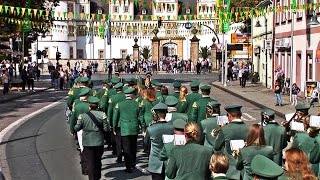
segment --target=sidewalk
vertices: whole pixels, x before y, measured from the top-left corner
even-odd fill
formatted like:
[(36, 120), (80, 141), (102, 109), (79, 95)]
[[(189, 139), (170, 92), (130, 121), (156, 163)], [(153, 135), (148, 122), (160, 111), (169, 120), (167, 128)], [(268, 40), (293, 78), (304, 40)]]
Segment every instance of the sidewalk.
[(52, 87), (51, 82), (50, 76), (43, 75), (40, 79), (39, 81), (34, 80), (34, 88), (35, 92), (31, 91), (29, 92), (27, 91), (28, 87), (26, 85), (26, 90), (24, 91), (23, 92), (20, 87), (20, 91), (17, 90), (17, 88), (12, 88), (12, 90), (8, 93), (10, 94), (2, 94), (3, 90), (3, 85), (0, 85), (0, 103), (4, 103), (7, 102), (12, 101), (21, 97), (24, 97), (29, 95), (38, 93), (46, 90)]
[[(283, 105), (285, 106), (275, 106), (275, 96), (271, 89), (268, 89), (261, 84), (260, 83), (256, 84), (252, 84), (247, 82), (247, 84), (245, 88), (241, 88), (239, 84), (239, 80), (237, 81), (233, 81), (231, 82), (231, 86), (229, 85), (226, 87), (221, 84), (221, 82), (217, 81), (213, 82), (212, 84), (213, 86), (229, 93), (235, 96), (243, 99), (261, 108), (266, 108), (266, 107), (274, 110), (278, 116), (282, 117), (286, 114), (295, 112), (295, 107), (291, 105), (289, 97), (289, 95), (282, 95)], [(309, 114), (313, 115), (317, 115), (320, 113), (320, 109), (318, 104), (316, 102), (315, 107), (311, 107), (309, 111)], [(306, 99), (302, 97), (298, 97), (298, 103), (306, 103)]]

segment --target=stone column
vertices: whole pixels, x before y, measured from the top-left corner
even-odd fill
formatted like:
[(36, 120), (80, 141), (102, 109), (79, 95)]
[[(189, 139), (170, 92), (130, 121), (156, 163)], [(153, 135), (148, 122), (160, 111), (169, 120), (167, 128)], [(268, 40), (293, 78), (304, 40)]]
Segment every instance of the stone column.
[(218, 70), (218, 66), (219, 62), (218, 64), (216, 56), (217, 49), (217, 45), (215, 43), (216, 39), (214, 38), (212, 39), (213, 43), (211, 47), (211, 57), (212, 69), (210, 70), (214, 71)]
[(159, 51), (160, 39), (156, 36), (151, 40), (152, 42), (152, 61), (155, 61), (159, 67)]
[(199, 60), (199, 42), (200, 40), (196, 37), (196, 33), (199, 31), (197, 29), (193, 29), (192, 32), (194, 34), (193, 38), (190, 39), (191, 42), (190, 53), (191, 51), (190, 56), (192, 63), (193, 61), (194, 66), (196, 66), (196, 64)]
[(139, 47), (141, 47), (137, 44), (138, 40), (136, 37), (134, 40), (135, 43), (133, 47), (132, 45), (133, 49), (133, 60), (135, 61), (139, 61), (139, 57), (140, 59), (139, 54)]

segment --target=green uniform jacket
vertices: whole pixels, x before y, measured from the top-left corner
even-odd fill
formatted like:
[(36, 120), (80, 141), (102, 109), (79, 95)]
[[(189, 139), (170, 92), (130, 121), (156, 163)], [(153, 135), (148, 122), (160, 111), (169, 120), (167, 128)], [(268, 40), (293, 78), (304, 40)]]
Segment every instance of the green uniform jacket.
[[(104, 144), (104, 135), (94, 123), (88, 115), (89, 114), (83, 113), (85, 114), (80, 114), (78, 118), (77, 124), (76, 124), (74, 129), (77, 131), (83, 130), (82, 138), (83, 146), (103, 146)], [(106, 124), (106, 115), (104, 112), (98, 111), (91, 111), (91, 113), (95, 116), (99, 123), (103, 124), (104, 129), (108, 131), (109, 124)]]
[(104, 93), (101, 97), (100, 99), (100, 103), (99, 105), (102, 111), (106, 113), (108, 112), (109, 98), (109, 96), (108, 89), (106, 89), (105, 88)]
[(116, 89), (112, 88), (111, 87), (108, 91), (109, 98), (112, 97), (112, 96), (117, 94)]
[(177, 106), (178, 109), (177, 112), (184, 113), (188, 114), (186, 113), (187, 107), (187, 101), (182, 101), (179, 99)]
[(116, 105), (114, 109), (113, 119), (113, 123), (114, 127), (116, 127), (120, 128), (120, 132), (121, 136), (138, 135), (139, 131), (139, 125), (141, 125), (141, 122), (139, 122), (139, 103), (130, 98), (127, 98)]
[(207, 103), (213, 101), (217, 101), (209, 97), (201, 97), (201, 98), (194, 102), (192, 106), (191, 119), (188, 120), (190, 120), (199, 124), (200, 124), (200, 121), (206, 119), (206, 107)]
[(273, 148), (274, 154), (273, 161), (279, 165), (280, 166), (282, 166), (282, 150), (287, 146), (286, 131), (284, 127), (279, 125), (277, 122), (273, 121), (271, 122), (267, 122), (269, 123), (265, 126), (264, 127), (264, 131), (265, 135), (266, 145), (272, 146)]
[(172, 135), (174, 131), (172, 124), (168, 123), (165, 121), (159, 121), (146, 129), (146, 135), (144, 139), (144, 143), (147, 144), (151, 144), (150, 153), (149, 157), (148, 170), (149, 172), (161, 174), (164, 163), (164, 162), (159, 159), (160, 151), (162, 150), (163, 146), (163, 142), (162, 135), (166, 134), (168, 135)]
[[(315, 137), (314, 144), (313, 144), (311, 149), (307, 155), (308, 155), (308, 160), (309, 158), (310, 163), (314, 164), (318, 164), (319, 167), (320, 168), (320, 137), (319, 135)], [(319, 170), (318, 168), (318, 174), (315, 174), (319, 177), (317, 178), (320, 178), (320, 169)]]
[(214, 129), (218, 129), (219, 127), (218, 123), (217, 122), (218, 118), (216, 117), (212, 117), (201, 121), (201, 126), (203, 130), (204, 142), (204, 146), (208, 147), (212, 149), (214, 145), (216, 137), (213, 137), (212, 134), (211, 134)]
[(151, 122), (153, 119), (153, 115), (151, 111), (154, 106), (159, 103), (159, 100), (154, 100), (156, 101), (151, 102), (147, 100), (143, 99), (141, 103), (140, 104), (141, 114), (140, 119), (143, 123), (142, 126), (142, 130), (145, 131), (146, 127), (149, 127)]
[(165, 98), (166, 100), (167, 95), (162, 95), (161, 93), (158, 97), (157, 95), (157, 99), (162, 103), (165, 103)]
[(259, 154), (264, 156), (272, 160), (273, 158), (273, 148), (270, 146), (249, 146), (241, 149), (240, 150), (240, 151), (237, 162), (237, 169), (240, 170), (244, 169), (244, 174), (243, 179), (247, 180), (251, 180), (255, 177), (252, 176), (251, 163), (252, 160), (254, 156)]
[(244, 122), (237, 119), (238, 120), (234, 120), (230, 123), (221, 128), (221, 129), (215, 141), (214, 146), (214, 150), (217, 151), (221, 151), (223, 148), (223, 153), (227, 155), (229, 159), (229, 168), (227, 173), (227, 177), (230, 179), (240, 179), (240, 173), (241, 172), (236, 169), (236, 160), (232, 155), (232, 151), (230, 147), (230, 140), (246, 140), (248, 134), (249, 128)]
[(68, 94), (67, 105), (70, 110), (72, 110), (72, 108), (73, 104), (76, 99), (79, 99), (79, 94), (81, 89), (77, 87), (73, 87), (69, 90)]
[(201, 94), (200, 94), (197, 92), (192, 92), (192, 93), (187, 95), (186, 98), (186, 108), (185, 112), (188, 116), (189, 119), (192, 119), (192, 113), (191, 115), (192, 109), (192, 107), (193, 103), (202, 97)]
[[(317, 135), (316, 137), (310, 137), (307, 132), (297, 132), (294, 137), (293, 143), (292, 144), (292, 148), (298, 148), (305, 152), (307, 154), (308, 154), (314, 145), (314, 143), (316, 140), (316, 139), (317, 136), (320, 137), (320, 135)], [(310, 165), (314, 173), (318, 176), (319, 170), (319, 163), (315, 163)]]
[(78, 118), (80, 114), (87, 113), (89, 110), (89, 106), (88, 102), (84, 101), (80, 101), (79, 99), (75, 101), (74, 104), (70, 121), (70, 131), (71, 133), (75, 133), (76, 132), (74, 128), (77, 122)]
[(90, 95), (88, 96), (96, 96), (97, 95), (97, 91), (95, 89), (91, 89), (88, 94)]
[(122, 93), (118, 93), (114, 95), (110, 98), (109, 99), (108, 111), (107, 115), (109, 123), (110, 123), (111, 127), (117, 127), (117, 124), (113, 124), (113, 116), (114, 108), (116, 105), (117, 104), (122, 101), (126, 99), (125, 95), (121, 92)]
[(156, 92), (156, 96), (157, 98), (162, 95), (161, 92), (157, 90)]
[(101, 89), (97, 92), (97, 96), (100, 100), (102, 97), (105, 93), (105, 91), (109, 90), (108, 89), (104, 87), (104, 88)]
[[(167, 161), (169, 157), (169, 155), (171, 151), (175, 146), (173, 143), (174, 142), (169, 142), (171, 143), (165, 143), (160, 153), (159, 158), (162, 161)], [(172, 180), (166, 176), (165, 179), (166, 180)], [(165, 166), (167, 166), (167, 162), (165, 162)]]
[(169, 156), (168, 165), (166, 170), (166, 174), (169, 178), (173, 179), (182, 180), (208, 180), (211, 175), (209, 168), (209, 164), (212, 153), (211, 149), (203, 146), (194, 141), (190, 140), (183, 146), (178, 146), (172, 149)]

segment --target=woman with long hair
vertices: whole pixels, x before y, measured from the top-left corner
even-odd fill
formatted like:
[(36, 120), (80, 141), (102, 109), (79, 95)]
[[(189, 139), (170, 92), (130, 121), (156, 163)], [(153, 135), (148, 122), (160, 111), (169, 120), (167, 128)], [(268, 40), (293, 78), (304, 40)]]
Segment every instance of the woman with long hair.
[(162, 86), (160, 90), (160, 94), (161, 93), (157, 98), (160, 102), (164, 103), (166, 98), (169, 94), (168, 92), (168, 88), (166, 86)]
[(254, 156), (258, 154), (262, 155), (272, 160), (273, 158), (273, 147), (269, 146), (266, 146), (265, 139), (265, 137), (263, 127), (258, 124), (254, 124), (250, 127), (246, 142), (246, 146), (235, 153), (235, 156), (238, 158), (236, 167), (239, 171), (240, 170), (244, 169), (244, 174), (243, 179), (249, 180), (254, 178), (252, 175), (251, 162)]
[(153, 119), (152, 109), (159, 101), (160, 100), (156, 99), (156, 92), (154, 88), (153, 87), (149, 87), (151, 88), (146, 89), (145, 94), (145, 99), (142, 100), (140, 104), (141, 112), (141, 116), (139, 117), (143, 119), (142, 120), (143, 124), (147, 127), (149, 126)]
[(186, 86), (181, 86), (180, 88), (180, 92), (179, 99), (177, 107), (178, 107), (178, 111), (176, 112), (184, 113), (186, 112), (187, 106), (186, 96), (188, 95), (188, 90)]
[(212, 153), (212, 149), (206, 147), (199, 144), (201, 137), (201, 129), (197, 123), (192, 122), (188, 122), (186, 125), (184, 130), (187, 143), (183, 146), (178, 146), (172, 149), (169, 157), (168, 164), (166, 170), (166, 174), (168, 178), (175, 179), (189, 179), (206, 180), (210, 178), (211, 173), (209, 168), (210, 160)]
[(301, 180), (316, 180), (318, 179), (314, 174), (311, 168), (310, 169), (310, 164), (305, 153), (301, 150), (296, 148), (290, 148), (292, 149), (288, 149), (285, 153), (285, 169), (286, 171), (285, 176), (288, 177), (284, 179)]

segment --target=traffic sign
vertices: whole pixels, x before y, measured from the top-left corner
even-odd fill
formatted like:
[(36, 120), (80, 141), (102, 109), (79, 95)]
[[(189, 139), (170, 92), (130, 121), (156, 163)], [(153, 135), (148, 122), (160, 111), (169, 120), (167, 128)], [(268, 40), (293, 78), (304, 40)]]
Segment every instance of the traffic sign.
[(230, 31), (230, 24), (228, 23), (223, 23), (223, 32), (225, 33), (229, 31)]

